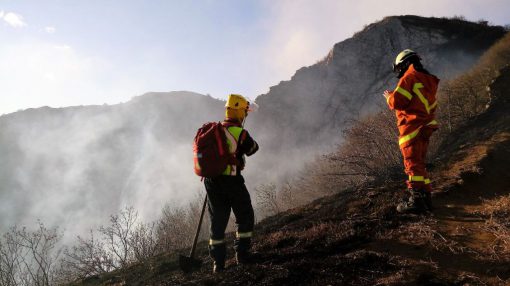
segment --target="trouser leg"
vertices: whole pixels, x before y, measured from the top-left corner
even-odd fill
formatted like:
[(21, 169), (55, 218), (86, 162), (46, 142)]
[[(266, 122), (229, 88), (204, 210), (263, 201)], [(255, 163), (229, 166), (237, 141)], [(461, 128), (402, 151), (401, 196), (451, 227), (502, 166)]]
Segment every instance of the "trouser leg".
[(251, 201), (250, 195), (244, 183), (244, 179), (239, 175), (234, 181), (235, 186), (232, 187), (233, 190), (231, 198), (232, 207), (236, 220), (237, 229), (236, 236), (234, 243), (234, 248), (237, 253), (248, 253), (251, 247), (251, 239), (253, 234), (254, 222), (254, 213)]
[[(427, 152), (428, 152), (429, 140), (430, 134), (428, 137), (424, 135), (423, 141), (422, 152), (422, 161), (425, 162), (426, 162)], [(426, 176), (425, 174), (424, 186), (424, 190), (428, 193), (430, 194), (432, 191), (431, 182), (430, 177), (427, 170), (425, 170)]]
[(425, 180), (428, 176), (425, 166), (425, 162), (424, 153), (426, 153), (426, 150), (424, 150), (424, 142), (419, 137), (402, 147), (401, 146), (401, 150), (404, 160), (405, 171), (408, 176), (407, 185), (409, 189), (413, 189), (417, 190), (424, 189), (425, 184)]
[(231, 206), (230, 206), (228, 198), (226, 196), (226, 190), (223, 189), (219, 181), (214, 179), (206, 179), (205, 184), (208, 196), (208, 210), (210, 221), (210, 233), (209, 250), (211, 258), (216, 262), (222, 264), (224, 263), (226, 254), (226, 247), (224, 238), (225, 236), (225, 230), (229, 219)]
[(433, 129), (423, 128), (415, 139), (401, 147), (402, 154), (404, 158), (405, 171), (408, 176), (407, 184), (408, 188), (409, 200), (401, 204), (400, 211), (415, 210), (425, 209), (431, 211), (432, 207), (430, 179), (426, 167), (426, 156), (429, 143), (429, 139), (433, 131)]
[[(423, 189), (425, 194), (424, 202), (428, 210), (431, 211), (433, 210), (432, 195), (431, 196), (432, 192), (431, 180), (427, 170), (425, 170), (424, 183)], [(434, 130), (426, 128), (423, 129), (421, 133), (422, 147), (422, 154), (421, 154), (423, 163), (424, 162), (426, 162), (427, 153), (430, 140), (430, 137), (434, 131)]]

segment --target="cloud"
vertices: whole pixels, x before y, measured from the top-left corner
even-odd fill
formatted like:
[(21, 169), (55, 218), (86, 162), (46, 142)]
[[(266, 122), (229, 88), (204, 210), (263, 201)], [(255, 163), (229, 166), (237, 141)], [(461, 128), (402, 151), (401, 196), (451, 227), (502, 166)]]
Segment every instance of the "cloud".
[(89, 104), (116, 103), (129, 100), (130, 97), (141, 94), (148, 89), (143, 79), (137, 78), (132, 73), (117, 70), (117, 66), (110, 59), (86, 53), (84, 49), (65, 43), (48, 42), (29, 39), (22, 41), (1, 43), (0, 48), (0, 109), (0, 114), (11, 112), (21, 109), (44, 106), (58, 107)]
[(56, 45), (53, 47), (57, 50), (64, 51), (70, 51), (73, 49), (70, 46), (66, 45)]
[(56, 28), (51, 26), (47, 26), (46, 28), (45, 26), (45, 31), (50, 34), (52, 34), (56, 32)]
[(288, 0), (266, 2), (266, 9), (269, 13), (267, 25), (269, 32), (269, 38), (265, 45), (262, 57), (271, 71), (273, 80), (286, 80), (299, 68), (313, 64), (324, 57), (333, 46), (337, 42), (353, 34), (349, 31), (359, 29), (356, 19), (347, 21), (349, 18), (347, 4), (340, 1), (317, 1), (312, 4), (308, 1), (298, 0), (294, 1)]
[(12, 27), (17, 28), (21, 28), (27, 26), (27, 25), (24, 21), (22, 16), (18, 14), (11, 12), (4, 13), (4, 11), (1, 11), (0, 14), (0, 19), (1, 19), (7, 24)]

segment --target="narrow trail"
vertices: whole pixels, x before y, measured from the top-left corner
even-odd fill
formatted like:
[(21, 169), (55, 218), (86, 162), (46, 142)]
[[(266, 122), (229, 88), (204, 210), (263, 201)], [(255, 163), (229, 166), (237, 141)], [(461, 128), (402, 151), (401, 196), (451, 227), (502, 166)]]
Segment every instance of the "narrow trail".
[[(503, 69), (501, 75), (495, 79), (488, 89), (494, 100), (485, 112), (450, 136), (447, 143), (443, 144), (442, 157), (437, 160), (443, 165), (432, 172), (435, 192), (433, 198), (435, 209), (432, 215), (422, 217), (408, 216), (409, 222), (401, 225), (382, 234), (369, 245), (370, 249), (394, 254), (410, 261), (421, 261), (426, 264), (425, 271), (435, 272), (434, 277), (458, 277), (453, 285), (510, 285), (510, 174), (508, 167), (510, 163), (510, 122), (508, 89), (510, 88), (510, 67)], [(432, 281), (425, 276), (423, 285), (429, 285)], [(440, 282), (435, 285), (445, 285)]]
[[(510, 176), (508, 170), (510, 162), (510, 132), (503, 132), (495, 135), (486, 143), (469, 148), (465, 153), (470, 154), (457, 164), (461, 166), (466, 166), (466, 161), (474, 160), (479, 163), (471, 166), (476, 168), (460, 174), (460, 178), (453, 187), (447, 188), (443, 187), (437, 196), (436, 203), (438, 207), (434, 214), (437, 224), (438, 231), (454, 244), (458, 253), (465, 253), (474, 258), (465, 266), (466, 270), (499, 281), (510, 278), (510, 264), (497, 250), (498, 237), (488, 227), (491, 218), (488, 214), (487, 208), (490, 202), (509, 196), (510, 192)], [(451, 176), (456, 175), (450, 171), (445, 174)], [(480, 261), (484, 261), (485, 267), (481, 267)], [(454, 173), (456, 168), (452, 168)]]
[(437, 178), (434, 197), (434, 211), (431, 215), (423, 217), (409, 215), (410, 222), (398, 229), (389, 231), (369, 245), (368, 249), (392, 254), (414, 261), (426, 261), (439, 271), (451, 276), (475, 278), (475, 285), (505, 285), (510, 277), (510, 262), (508, 250), (501, 252), (501, 244), (505, 244), (494, 230), (490, 228), (491, 216), (488, 211), (491, 204), (510, 195), (510, 176), (508, 172), (510, 161), (510, 132), (503, 131), (481, 144), (468, 146), (458, 154), (461, 159), (434, 173)]

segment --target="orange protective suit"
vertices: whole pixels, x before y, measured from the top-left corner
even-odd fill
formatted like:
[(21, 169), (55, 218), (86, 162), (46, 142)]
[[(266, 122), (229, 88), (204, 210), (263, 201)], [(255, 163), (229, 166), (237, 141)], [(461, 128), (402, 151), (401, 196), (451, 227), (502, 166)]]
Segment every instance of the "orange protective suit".
[(417, 71), (411, 64), (400, 80), (395, 90), (388, 95), (387, 102), (390, 108), (396, 111), (397, 120), (397, 124), (399, 132), (399, 144), (404, 160), (405, 171), (408, 176), (407, 184), (409, 188), (431, 191), (430, 180), (426, 170), (425, 163), (427, 150), (431, 134), (438, 128), (438, 124), (435, 118), (435, 111), (437, 106), (436, 95), (439, 79), (433, 75), (423, 72)]

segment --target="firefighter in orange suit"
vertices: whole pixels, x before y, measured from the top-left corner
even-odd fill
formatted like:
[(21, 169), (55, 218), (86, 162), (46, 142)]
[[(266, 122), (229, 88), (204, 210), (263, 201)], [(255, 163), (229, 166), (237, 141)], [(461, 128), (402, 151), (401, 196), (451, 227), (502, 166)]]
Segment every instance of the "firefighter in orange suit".
[(438, 129), (438, 124), (434, 117), (437, 106), (436, 94), (438, 87), (439, 79), (425, 70), (420, 61), (421, 59), (418, 54), (410, 49), (406, 49), (397, 55), (393, 68), (399, 79), (396, 89), (390, 93), (387, 89), (384, 93), (389, 108), (396, 111), (397, 123), (399, 134), (399, 144), (404, 160), (405, 171), (408, 177), (407, 184), (408, 196), (396, 207), (400, 213), (412, 212), (418, 213), (432, 210), (431, 195), (431, 181), (426, 169), (426, 155), (431, 134)]

